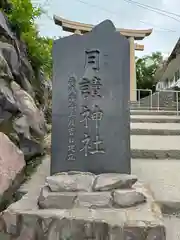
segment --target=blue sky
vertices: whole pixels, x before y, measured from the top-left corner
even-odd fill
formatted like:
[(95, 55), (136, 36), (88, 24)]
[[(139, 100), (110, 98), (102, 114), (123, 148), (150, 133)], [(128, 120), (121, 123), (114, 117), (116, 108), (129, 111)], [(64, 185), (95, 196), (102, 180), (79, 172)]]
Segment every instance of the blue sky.
[[(51, 0), (33, 0), (34, 4), (41, 4), (47, 11), (48, 15), (43, 15), (37, 22), (41, 35), (48, 36), (66, 36), (69, 34), (62, 31), (60, 26), (56, 26), (53, 21), (52, 18), (54, 14), (71, 20), (92, 24), (96, 24), (106, 19), (112, 20), (115, 26), (121, 28), (125, 28), (142, 29), (153, 28), (153, 32), (151, 36), (142, 41), (139, 41), (139, 44), (144, 44), (145, 48), (144, 52), (136, 52), (137, 56), (145, 55), (155, 51), (161, 51), (165, 57), (169, 55), (180, 36), (180, 17), (176, 17), (178, 21), (161, 15), (151, 11), (141, 8), (136, 5), (128, 3), (124, 0)], [(141, 3), (146, 4), (169, 11), (173, 12), (180, 15), (180, 0), (135, 0)]]

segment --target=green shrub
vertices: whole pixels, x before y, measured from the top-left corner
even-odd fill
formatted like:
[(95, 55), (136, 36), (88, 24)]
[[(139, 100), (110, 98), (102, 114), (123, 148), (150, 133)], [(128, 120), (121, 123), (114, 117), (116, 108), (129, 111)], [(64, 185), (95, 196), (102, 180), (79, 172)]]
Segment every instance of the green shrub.
[(40, 68), (44, 71), (44, 72), (47, 78), (51, 78), (52, 64), (52, 58), (51, 54), (52, 44), (53, 40), (49, 38), (43, 37), (40, 36), (37, 27), (35, 23), (35, 20), (40, 17), (43, 13), (43, 11), (41, 8), (33, 6), (31, 0), (11, 0), (11, 2), (13, 6), (13, 8), (11, 12), (7, 14), (13, 28), (17, 30), (17, 33), (19, 30), (19, 37), (25, 42), (27, 46), (29, 59), (35, 71), (36, 70)]

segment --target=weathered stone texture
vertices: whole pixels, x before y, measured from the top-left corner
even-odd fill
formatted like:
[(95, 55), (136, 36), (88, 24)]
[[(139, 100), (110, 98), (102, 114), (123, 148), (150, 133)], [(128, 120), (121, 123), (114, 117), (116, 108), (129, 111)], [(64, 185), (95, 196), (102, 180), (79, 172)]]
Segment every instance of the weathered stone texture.
[(20, 185), (23, 179), (23, 172), (25, 165), (24, 155), (23, 155), (22, 151), (17, 148), (6, 135), (1, 132), (0, 133), (0, 203), (5, 200), (8, 200), (11, 195), (13, 194), (13, 190), (17, 189)]
[(132, 175), (124, 174), (108, 173), (110, 174), (102, 174), (98, 175), (94, 183), (93, 190), (96, 191), (106, 191), (114, 189), (131, 188), (133, 184), (137, 181), (137, 177)]
[(112, 201), (111, 193), (109, 192), (103, 192), (99, 193), (95, 192), (90, 192), (92, 193), (78, 193), (77, 198), (75, 202), (75, 207), (90, 208), (110, 208), (112, 205), (111, 201)]
[(68, 176), (68, 173), (63, 173), (56, 175), (47, 177), (46, 181), (47, 183), (47, 184), (51, 190), (51, 191), (56, 192), (60, 192), (73, 191), (71, 192), (78, 191), (87, 191), (87, 192), (92, 190), (93, 183), (95, 178), (95, 175), (87, 173), (81, 173), (75, 172), (74, 174), (70, 173)]
[(67, 239), (71, 238), (76, 240), (93, 239), (108, 239), (117, 240), (121, 239), (125, 240), (129, 239), (136, 240), (151, 240), (156, 239), (161, 240), (165, 240), (165, 230), (163, 225), (160, 219), (156, 222), (150, 223), (148, 216), (144, 216), (141, 221), (133, 221), (129, 222), (126, 216), (127, 211), (123, 210), (118, 211), (112, 209), (106, 210), (108, 209), (97, 210), (93, 209), (79, 208), (81, 209), (62, 210), (48, 209), (50, 210), (27, 211), (23, 212), (19, 211), (21, 218), (20, 237), (24, 236), (28, 236), (32, 237), (35, 229), (36, 237), (31, 240), (38, 240), (45, 239), (52, 240)]
[(38, 204), (40, 208), (48, 209), (52, 208), (57, 209), (68, 209), (73, 208), (75, 200), (77, 197), (77, 193), (73, 192), (50, 192), (48, 187), (46, 187), (42, 188), (38, 201)]
[[(44, 153), (44, 147), (43, 140), (46, 133), (46, 122), (42, 110), (46, 111), (49, 105), (48, 99), (50, 94), (51, 88), (45, 85), (46, 80), (44, 76), (40, 79), (35, 73), (28, 58), (26, 44), (20, 41), (16, 37), (16, 33), (12, 31), (10, 24), (5, 14), (0, 10), (0, 28), (1, 32), (0, 37), (0, 110), (0, 116), (1, 132), (5, 133), (23, 152), (26, 160)], [(44, 83), (44, 87), (39, 94), (38, 90)]]
[[(108, 239), (113, 240), (152, 240), (156, 239), (161, 240), (165, 240), (165, 228), (162, 221), (162, 215), (160, 209), (154, 201), (152, 194), (146, 186), (136, 181), (131, 188), (125, 189), (112, 189), (108, 191), (93, 191), (92, 187), (90, 191), (77, 191), (77, 189), (82, 189), (82, 185), (74, 184), (78, 178), (78, 183), (86, 177), (91, 180), (91, 187), (97, 177), (94, 174), (82, 172), (68, 172), (66, 173), (60, 173), (54, 176), (48, 177), (44, 187), (36, 193), (30, 192), (24, 196), (21, 200), (11, 205), (8, 209), (4, 211), (0, 217), (0, 226), (2, 230), (10, 234), (17, 240), (25, 239), (36, 240), (43, 240), (41, 239), (53, 240), (68, 239), (83, 240), (87, 239), (92, 240)], [(132, 179), (132, 176), (128, 177), (123, 175), (120, 177), (127, 180)], [(109, 174), (109, 183), (113, 182)], [(106, 186), (110, 186), (106, 178)], [(62, 186), (66, 191), (62, 192)], [(49, 185), (54, 186), (51, 190)], [(54, 180), (51, 183), (48, 179)], [(52, 192), (53, 188), (57, 191)], [(133, 179), (138, 179), (133, 176)]]
[(118, 207), (122, 207), (127, 208), (125, 207), (130, 207), (146, 202), (146, 198), (143, 193), (139, 192), (134, 189), (129, 189), (131, 190), (116, 190), (113, 192), (113, 196), (114, 204), (118, 206)]

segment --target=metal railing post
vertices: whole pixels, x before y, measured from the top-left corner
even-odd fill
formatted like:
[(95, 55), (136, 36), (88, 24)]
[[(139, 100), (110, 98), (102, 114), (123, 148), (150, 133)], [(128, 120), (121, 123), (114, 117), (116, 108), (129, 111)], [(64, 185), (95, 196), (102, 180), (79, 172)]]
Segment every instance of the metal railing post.
[[(176, 101), (174, 98), (173, 102), (177, 101), (176, 102), (176, 106), (173, 106), (176, 107), (176, 110), (172, 107), (173, 109), (171, 110), (176, 111), (176, 112), (178, 116), (179, 114), (179, 96), (180, 90), (160, 90), (156, 92), (157, 96), (157, 101), (155, 106), (154, 104), (154, 108), (155, 107), (157, 111), (160, 111), (161, 107), (160, 104), (160, 96), (161, 92), (174, 93), (175, 95)], [(153, 109), (153, 97), (152, 94), (153, 96), (152, 90), (148, 89), (137, 89), (138, 103), (137, 107), (140, 108), (142, 107), (141, 101), (140, 96), (141, 98), (141, 92), (149, 92), (150, 94), (149, 99), (150, 97), (149, 102), (150, 100), (148, 107), (151, 109)], [(166, 107), (167, 107), (168, 110), (168, 106), (166, 106), (163, 105), (163, 110), (167, 111), (166, 110)], [(163, 98), (162, 99), (163, 101)], [(143, 102), (143, 99), (142, 100)]]
[(179, 115), (179, 103), (178, 100), (179, 102), (178, 96), (179, 98), (179, 93), (180, 92), (176, 91), (176, 107), (177, 115)]
[(150, 107), (152, 110), (152, 90), (150, 90)]
[(140, 103), (141, 105), (140, 100), (140, 91), (142, 91), (138, 89), (138, 99), (139, 103), (138, 101), (139, 105), (139, 109), (140, 107)]
[(159, 110), (159, 100), (160, 92), (158, 92), (158, 112)]

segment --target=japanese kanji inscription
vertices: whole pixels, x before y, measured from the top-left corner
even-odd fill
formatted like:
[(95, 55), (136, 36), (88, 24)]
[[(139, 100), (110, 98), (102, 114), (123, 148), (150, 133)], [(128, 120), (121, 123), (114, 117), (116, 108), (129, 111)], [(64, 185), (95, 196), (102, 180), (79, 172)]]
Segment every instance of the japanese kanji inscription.
[(68, 149), (67, 160), (73, 161), (71, 160), (76, 160), (76, 155), (75, 157), (76, 151), (75, 135), (76, 117), (76, 109), (77, 105), (76, 100), (77, 102), (77, 98), (76, 93), (77, 95), (76, 88), (76, 78), (73, 76), (71, 76), (68, 81), (68, 97), (69, 103), (68, 108), (69, 106), (70, 112), (68, 118), (68, 132), (69, 136), (68, 143)]

